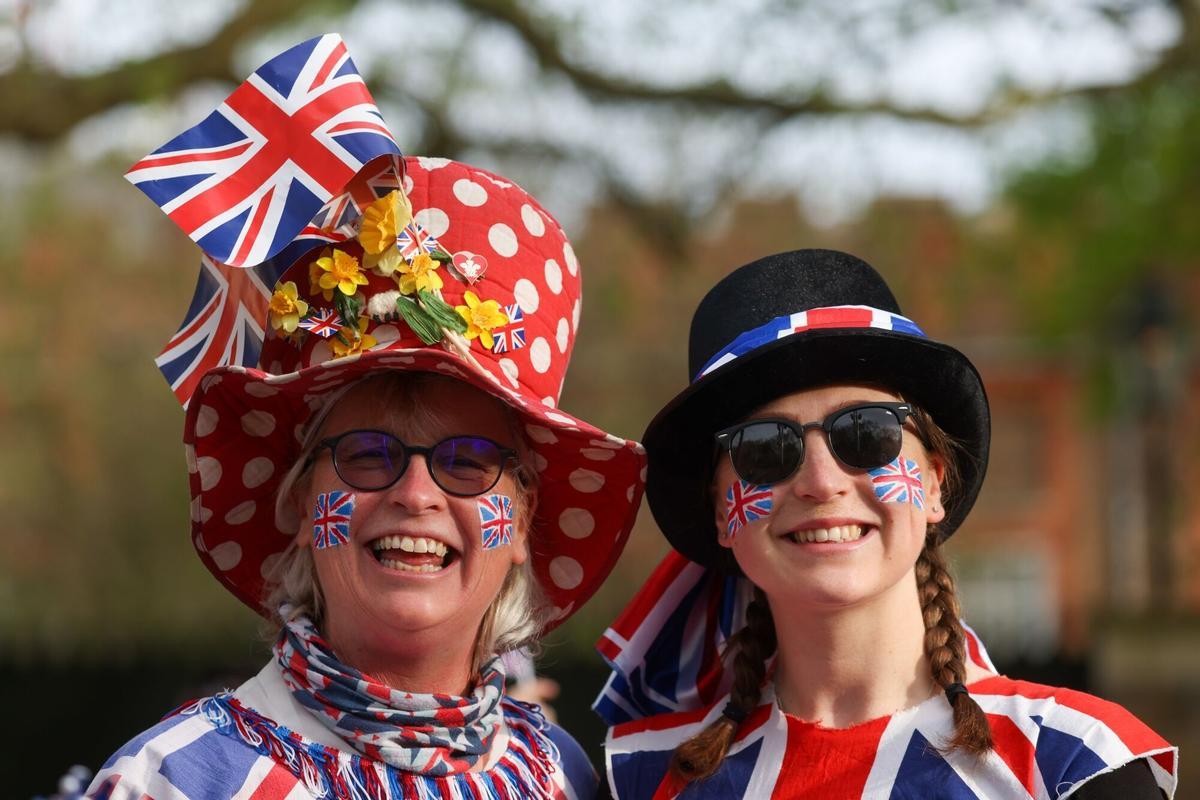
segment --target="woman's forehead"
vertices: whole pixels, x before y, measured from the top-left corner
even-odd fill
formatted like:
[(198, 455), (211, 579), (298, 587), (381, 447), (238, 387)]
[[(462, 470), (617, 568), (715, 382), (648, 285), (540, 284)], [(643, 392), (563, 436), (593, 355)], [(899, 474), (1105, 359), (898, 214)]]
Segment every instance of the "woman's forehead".
[(336, 433), (343, 429), (369, 427), (387, 430), (414, 444), (460, 434), (484, 435), (506, 445), (512, 437), (507, 408), (498, 400), (461, 381), (449, 377), (388, 375), (368, 379), (351, 388), (332, 409), (323, 426), (325, 433)]
[(748, 417), (775, 415), (789, 416), (806, 415), (810, 418), (827, 414), (847, 406), (862, 402), (882, 401), (893, 402), (902, 400), (899, 394), (879, 385), (846, 383), (829, 385), (800, 390), (776, 398), (755, 409)]

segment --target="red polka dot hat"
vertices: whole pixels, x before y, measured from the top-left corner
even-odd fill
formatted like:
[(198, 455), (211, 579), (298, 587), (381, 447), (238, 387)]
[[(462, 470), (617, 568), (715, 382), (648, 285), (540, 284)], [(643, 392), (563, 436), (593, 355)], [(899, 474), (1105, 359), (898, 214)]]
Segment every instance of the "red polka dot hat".
[(369, 204), (355, 223), (327, 232), (326, 242), (300, 258), (275, 284), (262, 326), (266, 334), (257, 369), (232, 364), (207, 371), (189, 401), (184, 435), (190, 473), (193, 542), (203, 562), (226, 588), (260, 614), (269, 589), (265, 577), (297, 531), (276, 526), (276, 488), (298, 456), (305, 425), (339, 387), (383, 370), (420, 371), (452, 376), (503, 401), (517, 412), (541, 479), (531, 541), (534, 569), (555, 609), (554, 625), (578, 609), (607, 577), (630, 532), (642, 494), (644, 454), (640, 444), (608, 434), (556, 408), (580, 317), (580, 277), (577, 259), (560, 226), (537, 201), (513, 183), (484, 170), (444, 159), (404, 158), (398, 188)]

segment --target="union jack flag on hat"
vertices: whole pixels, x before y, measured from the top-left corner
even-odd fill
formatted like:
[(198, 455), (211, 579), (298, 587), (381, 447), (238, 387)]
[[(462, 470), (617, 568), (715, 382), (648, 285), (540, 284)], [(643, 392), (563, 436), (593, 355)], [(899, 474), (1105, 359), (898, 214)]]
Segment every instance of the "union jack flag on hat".
[(229, 267), (203, 255), (195, 291), (183, 321), (155, 361), (182, 406), (186, 408), (202, 377), (208, 370), (227, 365), (253, 367), (258, 364), (264, 337), (264, 324), (273, 287), (283, 272), (305, 252), (315, 247), (344, 240), (344, 236), (309, 227), (271, 260), (250, 268)]
[(491, 331), (493, 338), (493, 353), (503, 353), (522, 348), (526, 345), (524, 315), (521, 305), (515, 303), (504, 307), (504, 311), (508, 321), (505, 325), (497, 327)]
[(263, 263), (287, 246), (329, 201), (339, 195), (359, 170), (376, 157), (401, 153), (339, 36), (328, 33), (295, 46), (262, 65), (208, 117), (134, 165), (126, 175), (214, 260), (237, 267)]

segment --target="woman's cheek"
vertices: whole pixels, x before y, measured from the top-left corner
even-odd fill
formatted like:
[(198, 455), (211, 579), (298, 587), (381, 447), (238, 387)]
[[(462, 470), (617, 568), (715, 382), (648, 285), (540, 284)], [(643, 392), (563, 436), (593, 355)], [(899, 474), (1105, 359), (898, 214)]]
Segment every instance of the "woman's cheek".
[(891, 462), (881, 467), (868, 471), (877, 500), (882, 503), (910, 504), (919, 509), (924, 509), (925, 496), (920, 467), (916, 461), (900, 455)]

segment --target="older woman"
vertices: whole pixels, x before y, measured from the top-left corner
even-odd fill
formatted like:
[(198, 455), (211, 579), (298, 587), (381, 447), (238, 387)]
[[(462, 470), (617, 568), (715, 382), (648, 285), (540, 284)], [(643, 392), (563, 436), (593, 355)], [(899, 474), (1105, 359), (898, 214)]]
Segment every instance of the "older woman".
[(903, 315), (885, 282), (868, 264), (841, 252), (806, 250), (769, 256), (732, 272), (709, 292), (694, 315), (690, 343), (691, 383), (650, 423), (645, 440), (649, 459), (648, 496), (655, 518), (678, 553), (669, 558), (600, 645), (616, 669), (597, 707), (614, 724), (607, 745), (612, 792), (619, 798), (934, 798), (1159, 800), (1174, 793), (1177, 751), (1122, 707), (1079, 692), (1024, 682), (997, 674), (975, 636), (961, 623), (956, 590), (941, 548), (970, 512), (986, 471), (990, 432), (988, 404), (978, 372), (962, 353), (932, 339)]
[(106, 798), (265, 798), (592, 797), (597, 780), (576, 742), (532, 707), (506, 698), (503, 653), (533, 645), (542, 633), (574, 613), (603, 581), (625, 542), (640, 498), (641, 449), (555, 409), (575, 332), (579, 302), (578, 265), (561, 228), (530, 195), (495, 174), (443, 159), (407, 159), (350, 226), (322, 232), (326, 244), (302, 257), (274, 286), (258, 369), (232, 365), (208, 371), (189, 398), (185, 432), (192, 487), (193, 542), (203, 562), (228, 590), (279, 627), (273, 659), (238, 689), (189, 703), (121, 748), (96, 776), (88, 794)]

